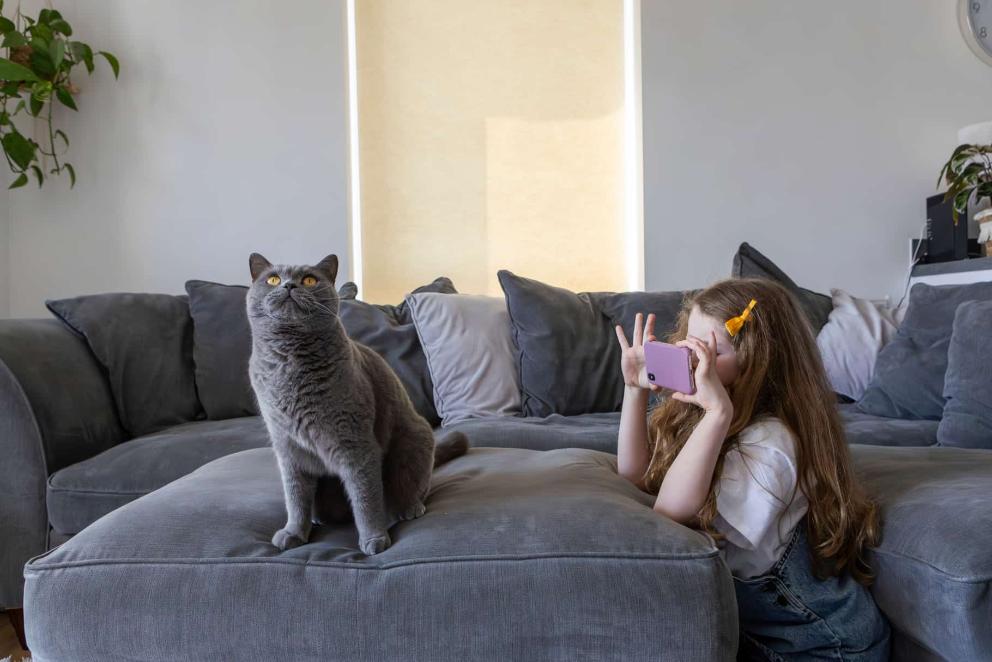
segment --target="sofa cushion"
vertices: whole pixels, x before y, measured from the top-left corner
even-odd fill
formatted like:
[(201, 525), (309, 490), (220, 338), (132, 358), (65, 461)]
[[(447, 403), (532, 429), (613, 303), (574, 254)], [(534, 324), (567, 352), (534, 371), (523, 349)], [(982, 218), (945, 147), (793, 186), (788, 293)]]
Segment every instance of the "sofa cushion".
[(992, 334), (992, 301), (982, 302), (966, 302), (960, 305), (956, 312), (948, 353), (948, 363), (943, 392), (946, 401), (938, 431), (939, 444), (946, 446), (992, 449), (992, 360), (989, 341)]
[(962, 285), (933, 286), (921, 282), (913, 286), (907, 311), (895, 337), (878, 355), (873, 378), (857, 406), (867, 413), (895, 418), (940, 420), (945, 404), (943, 392), (950, 340), (957, 308), (963, 302), (992, 300), (992, 281)]
[(433, 401), (444, 426), (457, 421), (488, 416), (512, 416), (520, 413), (520, 391), (505, 299), (501, 297), (430, 293), (417, 293), (406, 298), (428, 365), (433, 386)]
[(882, 540), (871, 561), (877, 576), (871, 592), (893, 627), (893, 660), (986, 660), (992, 648), (992, 556), (992, 510), (989, 506), (992, 481), (992, 451), (946, 448), (890, 448), (875, 446), (851, 446), (851, 452), (857, 474), (873, 498), (879, 503), (883, 522)]
[(864, 413), (853, 403), (846, 403), (838, 406), (843, 423), (848, 443), (887, 446), (931, 446), (937, 442), (938, 421), (897, 419), (877, 416)]
[(38, 660), (160, 660), (164, 649), (176, 660), (476, 660), (733, 660), (737, 642), (737, 612), (732, 579), (711, 538), (652, 512), (652, 498), (617, 475), (613, 456), (575, 448), (544, 453), (515, 449), (475, 449), (435, 471), (424, 517), (391, 527), (392, 547), (370, 558), (359, 551), (354, 526), (316, 526), (308, 544), (283, 553), (269, 543), (273, 533), (286, 522), (282, 487), (272, 449), (257, 449), (225, 457), (107, 516), (60, 547), (32, 561), (25, 569), (25, 605), (28, 642)]
[(268, 445), (268, 435), (261, 417), (248, 417), (221, 421), (197, 421), (176, 426), (120, 444), (93, 457), (58, 471), (48, 479), (47, 504), (51, 527), (61, 534), (74, 535), (104, 515), (129, 502), (191, 472), (210, 461), (235, 452)]
[[(257, 415), (258, 410), (248, 372), (248, 364), (252, 349), (251, 333), (246, 310), (247, 285), (227, 285), (201, 280), (189, 280), (185, 285), (189, 298), (190, 313), (193, 319), (195, 376), (198, 393), (208, 419), (217, 420)], [(354, 298), (357, 288), (350, 282), (342, 285), (338, 292), (342, 301)]]
[(547, 450), (563, 448), (581, 448), (616, 453), (620, 416), (619, 412), (611, 412), (566, 416), (554, 414), (547, 417), (496, 417), (467, 420), (445, 428), (465, 432), (473, 447), (502, 447)]
[(622, 403), (623, 385), (620, 369), (620, 352), (614, 329), (615, 324), (622, 324), (629, 335), (636, 312), (656, 313), (656, 335), (661, 339), (673, 329), (685, 296), (684, 292), (576, 293), (500, 270), (498, 277), (507, 300), (522, 392), (522, 410), (525, 416), (545, 417), (554, 414), (569, 415), (616, 411)]
[(45, 301), (49, 310), (71, 328), (85, 338), (97, 359), (107, 371), (118, 414), (125, 429), (134, 437), (203, 417), (203, 411), (196, 393), (193, 357), (193, 328), (187, 297), (162, 294), (111, 293), (84, 296), (68, 299)]
[(830, 296), (812, 291), (799, 286), (773, 262), (755, 248), (744, 242), (740, 246), (733, 259), (732, 276), (738, 278), (764, 278), (772, 280), (786, 287), (798, 299), (815, 336), (823, 328), (833, 307), (832, 301)]

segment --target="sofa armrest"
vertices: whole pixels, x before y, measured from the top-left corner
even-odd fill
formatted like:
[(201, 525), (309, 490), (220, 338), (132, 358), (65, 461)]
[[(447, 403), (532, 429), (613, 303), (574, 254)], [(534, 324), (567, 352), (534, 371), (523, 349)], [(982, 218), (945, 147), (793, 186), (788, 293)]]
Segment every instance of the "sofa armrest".
[(0, 608), (18, 607), (21, 603), (24, 562), (47, 549), (48, 525), (46, 502), (46, 485), (49, 474), (61, 468), (95, 455), (123, 441), (126, 435), (119, 422), (107, 379), (85, 342), (57, 320), (0, 320)]

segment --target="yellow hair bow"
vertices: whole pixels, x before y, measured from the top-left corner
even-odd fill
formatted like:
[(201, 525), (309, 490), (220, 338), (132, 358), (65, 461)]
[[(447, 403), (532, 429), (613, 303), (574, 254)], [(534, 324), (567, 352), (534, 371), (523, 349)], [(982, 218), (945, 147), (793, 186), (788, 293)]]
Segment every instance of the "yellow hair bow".
[(748, 305), (739, 316), (731, 318), (725, 322), (725, 327), (728, 333), (731, 337), (735, 337), (740, 331), (745, 322), (749, 319), (752, 310), (756, 304), (756, 300), (752, 299)]

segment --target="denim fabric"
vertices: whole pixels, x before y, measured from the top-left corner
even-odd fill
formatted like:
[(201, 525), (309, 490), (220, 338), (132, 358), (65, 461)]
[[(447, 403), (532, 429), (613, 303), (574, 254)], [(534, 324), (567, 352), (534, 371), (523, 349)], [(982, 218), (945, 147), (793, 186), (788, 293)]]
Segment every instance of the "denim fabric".
[(514, 449), (476, 449), (436, 470), (424, 517), (392, 526), (393, 546), (372, 558), (359, 552), (354, 526), (318, 526), (307, 545), (282, 553), (269, 540), (285, 519), (281, 482), (271, 448), (228, 455), (104, 517), (61, 546), (26, 566), (25, 611), (28, 642), (36, 662), (79, 660), (110, 662), (213, 660), (472, 661), (549, 660), (732, 661), (737, 647), (738, 621), (731, 577), (710, 538), (653, 513), (651, 498), (617, 475), (613, 455), (574, 449), (542, 452)]
[(742, 632), (739, 660), (775, 662), (814, 660), (830, 660), (858, 662), (888, 662), (890, 649), (890, 634), (888, 624), (875, 604), (868, 590), (848, 575), (820, 580), (815, 577), (805, 531), (805, 520), (798, 525), (782, 557), (766, 575), (747, 579), (734, 578)]

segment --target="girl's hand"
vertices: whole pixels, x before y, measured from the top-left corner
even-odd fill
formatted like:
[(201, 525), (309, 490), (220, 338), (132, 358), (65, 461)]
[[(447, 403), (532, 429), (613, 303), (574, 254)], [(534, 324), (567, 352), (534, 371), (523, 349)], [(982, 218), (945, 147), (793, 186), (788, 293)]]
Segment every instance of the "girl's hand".
[(651, 384), (648, 380), (645, 365), (643, 345), (645, 341), (655, 341), (654, 331), (655, 315), (649, 313), (645, 329), (642, 312), (636, 314), (634, 327), (633, 342), (629, 345), (621, 325), (614, 327), (622, 350), (621, 361), (621, 366), (624, 382), (626, 387), (657, 390), (658, 386)]
[(709, 341), (704, 342), (698, 338), (691, 336), (682, 341), (677, 342), (676, 346), (688, 348), (694, 352), (698, 362), (695, 369), (694, 376), (696, 392), (692, 395), (676, 392), (671, 395), (673, 399), (699, 406), (708, 413), (719, 413), (729, 417), (733, 411), (733, 406), (726, 389), (720, 380), (716, 372), (716, 340), (715, 333), (711, 331)]

